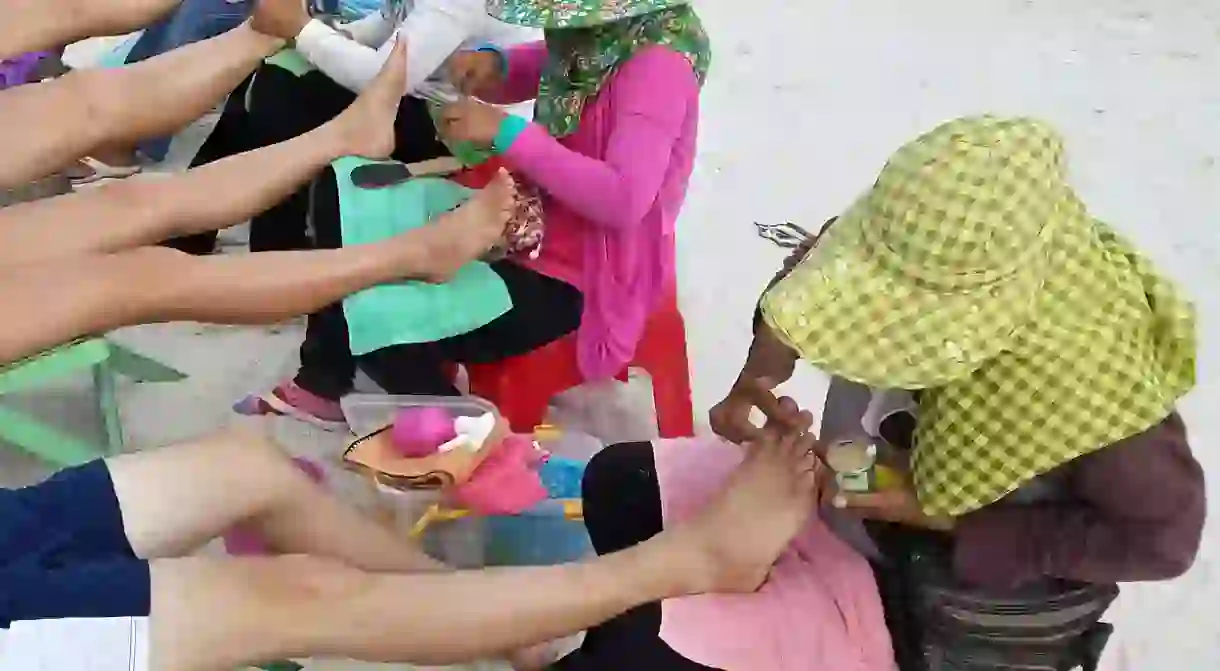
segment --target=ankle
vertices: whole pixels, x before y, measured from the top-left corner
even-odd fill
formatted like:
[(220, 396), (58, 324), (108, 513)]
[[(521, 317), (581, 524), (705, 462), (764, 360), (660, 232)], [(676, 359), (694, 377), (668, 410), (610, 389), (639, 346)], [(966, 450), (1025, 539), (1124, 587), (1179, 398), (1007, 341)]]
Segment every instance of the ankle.
[(692, 575), (691, 553), (686, 542), (674, 533), (663, 531), (662, 533), (645, 542), (611, 555), (625, 564), (619, 575), (627, 577), (637, 605), (665, 599), (699, 594), (706, 591), (702, 581)]
[(348, 129), (342, 114), (302, 136), (312, 142), (317, 149), (321, 162), (329, 163), (339, 158), (353, 154), (353, 149), (357, 143), (353, 136), (353, 132)]
[(399, 278), (412, 280), (433, 281), (439, 279), (441, 263), (437, 260), (444, 255), (443, 241), (436, 235), (431, 224), (412, 230), (386, 241), (387, 248), (394, 259)]

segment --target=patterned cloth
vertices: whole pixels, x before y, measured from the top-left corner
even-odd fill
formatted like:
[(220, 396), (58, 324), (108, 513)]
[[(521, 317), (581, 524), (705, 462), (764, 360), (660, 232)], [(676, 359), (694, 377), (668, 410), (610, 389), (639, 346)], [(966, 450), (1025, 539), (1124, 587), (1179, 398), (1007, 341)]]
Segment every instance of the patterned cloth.
[(1146, 429), (1163, 419), (1195, 382), (1195, 318), (1193, 306), (1142, 256), (1108, 226), (1091, 218), (1065, 181), (1062, 141), (1054, 130), (1035, 120), (970, 117), (949, 122), (897, 150), (871, 189), (843, 214), (791, 274), (766, 294), (762, 304), (765, 321), (803, 357), (833, 374), (875, 387), (923, 389), (912, 469), (919, 498), (928, 514), (960, 515), (996, 501), (1039, 474)]
[(548, 50), (548, 60), (541, 77), (535, 109), (535, 121), (545, 127), (552, 136), (559, 137), (569, 135), (577, 129), (586, 102), (598, 93), (617, 68), (642, 48), (653, 45), (665, 46), (685, 56), (691, 63), (700, 82), (705, 81), (711, 62), (710, 41), (697, 14), (688, 6), (679, 6), (595, 27), (576, 30), (547, 30), (545, 34)]
[(687, 4), (687, 0), (487, 0), (486, 6), (489, 16), (508, 23), (530, 27), (551, 29), (558, 28), (587, 28), (615, 22)]

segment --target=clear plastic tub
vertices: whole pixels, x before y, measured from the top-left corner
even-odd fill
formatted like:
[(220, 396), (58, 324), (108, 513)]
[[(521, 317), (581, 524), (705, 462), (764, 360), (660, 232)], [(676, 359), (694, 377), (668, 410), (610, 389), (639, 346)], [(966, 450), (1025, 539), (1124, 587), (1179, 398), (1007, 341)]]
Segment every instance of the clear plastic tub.
[(553, 455), (586, 463), (604, 448), (605, 444), (602, 440), (591, 435), (580, 431), (548, 427), (542, 427), (536, 435), (538, 444)]
[(416, 407), (435, 407), (444, 408), (456, 416), (477, 417), (490, 412), (499, 416), (498, 409), (491, 403), (481, 398), (470, 396), (451, 397), (371, 394), (349, 394), (341, 402), (344, 413), (353, 432), (359, 436), (367, 435), (392, 423), (395, 415), (400, 409)]
[[(576, 560), (593, 553), (582, 521), (565, 518), (563, 501), (548, 500), (517, 516), (479, 518), (474, 516), (432, 523), (423, 534), (424, 549), (433, 557), (457, 568), (474, 568), (486, 565), (544, 565)], [(484, 399), (473, 397), (396, 396), (377, 394), (350, 394), (341, 401), (349, 426), (356, 435), (363, 436), (390, 425), (399, 409), (416, 407), (441, 407), (458, 416), (477, 417), (489, 412), (499, 415), (495, 406)], [(407, 533), (428, 507), (439, 499), (438, 492), (404, 492), (381, 486), (377, 490), (382, 503), (393, 510), (396, 526), (401, 533)], [(539, 443), (557, 456), (583, 464), (603, 447), (602, 441), (586, 434), (561, 430), (541, 439)]]
[[(495, 405), (475, 396), (448, 397), (372, 394), (350, 394), (343, 399), (342, 406), (352, 432), (358, 436), (363, 436), (378, 430), (392, 423), (395, 415), (400, 409), (416, 407), (440, 407), (457, 416), (476, 417), (490, 412), (499, 415)], [(485, 565), (485, 548), (487, 541), (484, 520), (476, 517), (432, 524), (423, 534), (423, 545), (426, 552), (435, 558), (457, 568), (477, 568)], [(396, 528), (400, 533), (407, 534), (427, 508), (439, 499), (439, 493), (426, 491), (405, 492), (378, 485), (377, 492), (381, 507), (392, 510)]]

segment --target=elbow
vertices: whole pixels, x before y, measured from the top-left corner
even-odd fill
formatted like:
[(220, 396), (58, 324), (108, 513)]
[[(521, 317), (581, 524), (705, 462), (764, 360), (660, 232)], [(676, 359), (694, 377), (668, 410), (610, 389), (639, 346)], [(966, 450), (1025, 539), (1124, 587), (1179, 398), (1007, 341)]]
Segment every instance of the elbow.
[(1180, 507), (1177, 512), (1155, 524), (1144, 524), (1130, 536), (1129, 577), (1119, 577), (1117, 581), (1161, 581), (1175, 579), (1187, 573), (1195, 563), (1201, 544), (1206, 514), (1206, 503), (1200, 495), (1188, 505)]
[(639, 225), (644, 217), (640, 216), (635, 216), (631, 214), (620, 214), (609, 211), (604, 211), (596, 215), (592, 216), (588, 218), (600, 228), (615, 231), (624, 231), (629, 230)]
[(595, 206), (585, 213), (585, 217), (599, 228), (617, 231), (624, 231), (633, 229), (641, 224), (651, 209), (651, 202), (643, 206), (637, 203), (640, 199), (635, 198), (630, 194), (625, 194), (621, 196), (609, 196), (603, 201), (600, 207)]
[(1193, 565), (1197, 556), (1197, 546), (1191, 548), (1169, 547), (1163, 546), (1152, 546), (1145, 554), (1142, 561), (1143, 566), (1139, 580), (1148, 581), (1162, 581), (1175, 579), (1187, 573)]
[(1199, 506), (1197, 510), (1180, 514), (1177, 518), (1167, 523), (1159, 534), (1154, 534), (1144, 549), (1146, 580), (1155, 581), (1176, 579), (1187, 573), (1195, 563), (1201, 543), (1205, 517), (1204, 507)]

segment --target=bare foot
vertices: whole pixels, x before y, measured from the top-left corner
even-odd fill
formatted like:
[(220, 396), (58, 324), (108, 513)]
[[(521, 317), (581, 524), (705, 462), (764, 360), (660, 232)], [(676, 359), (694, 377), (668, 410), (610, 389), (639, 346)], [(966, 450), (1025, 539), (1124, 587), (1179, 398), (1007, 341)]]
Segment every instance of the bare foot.
[(394, 124), (405, 87), (407, 69), (405, 40), (399, 39), (381, 71), (348, 108), (328, 124), (336, 132), (342, 154), (377, 159), (387, 158), (394, 150), (396, 142)]
[(675, 565), (688, 567), (684, 589), (690, 594), (710, 592), (752, 592), (762, 585), (775, 561), (816, 510), (818, 473), (821, 463), (813, 450), (817, 444), (812, 435), (793, 432), (780, 440), (766, 439), (750, 446), (748, 456), (726, 483), (724, 491), (700, 515), (672, 532), (677, 552), (685, 552), (685, 560)]
[(399, 238), (404, 244), (414, 246), (422, 264), (420, 280), (438, 283), (446, 282), (464, 265), (485, 253), (501, 240), (514, 207), (515, 183), (507, 171), (501, 169), (488, 185), (455, 210), (438, 217), (428, 225), (414, 230)]

